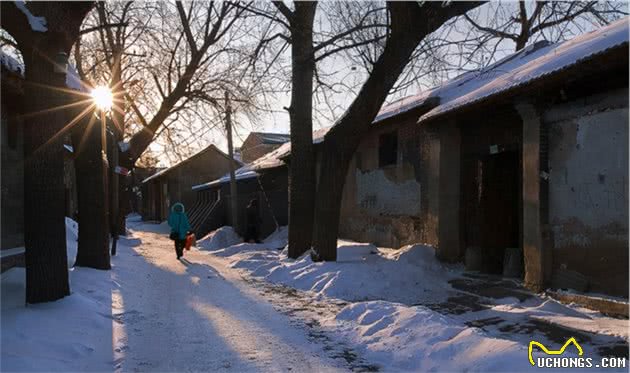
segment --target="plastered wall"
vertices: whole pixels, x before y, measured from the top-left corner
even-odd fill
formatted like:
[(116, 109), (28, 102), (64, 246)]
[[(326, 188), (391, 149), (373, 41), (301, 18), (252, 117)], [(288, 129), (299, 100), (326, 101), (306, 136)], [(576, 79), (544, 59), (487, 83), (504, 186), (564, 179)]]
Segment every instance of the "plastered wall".
[(613, 92), (589, 97), (569, 103), (556, 106), (544, 113), (543, 118), (549, 137), (549, 221), (552, 237), (554, 269), (563, 268), (579, 272), (589, 278), (591, 291), (603, 291), (627, 295), (628, 286), (628, 89)]
[[(361, 143), (350, 166), (343, 194), (340, 233), (342, 237), (365, 242), (373, 242), (378, 245), (397, 248), (408, 244), (420, 242), (436, 244), (437, 236), (436, 230), (437, 222), (435, 218), (431, 218), (429, 213), (431, 206), (429, 194), (436, 188), (429, 185), (430, 162), (432, 154), (430, 136), (421, 128), (415, 124), (414, 118), (407, 118), (374, 129)], [(398, 131), (397, 161), (395, 165), (379, 167), (379, 136), (384, 133)]]

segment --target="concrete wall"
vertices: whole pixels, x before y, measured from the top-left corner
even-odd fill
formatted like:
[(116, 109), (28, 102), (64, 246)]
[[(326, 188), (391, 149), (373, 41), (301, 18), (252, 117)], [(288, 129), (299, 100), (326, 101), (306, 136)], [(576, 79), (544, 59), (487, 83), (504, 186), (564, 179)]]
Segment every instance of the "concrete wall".
[(562, 268), (577, 271), (588, 277), (591, 290), (627, 295), (628, 289), (628, 95), (627, 88), (555, 106), (544, 113), (543, 122), (549, 133), (549, 221), (552, 234), (553, 256), (553, 269)]
[[(347, 177), (343, 195), (340, 228), (340, 236), (358, 241), (373, 242), (378, 245), (397, 248), (411, 243), (422, 242), (437, 244), (437, 222), (435, 208), (435, 198), (431, 202), (429, 195), (437, 192), (436, 183), (430, 185), (429, 180), (434, 179), (430, 173), (436, 169), (430, 167), (431, 158), (437, 154), (432, 150), (431, 135), (424, 129), (415, 124), (417, 117), (412, 115), (392, 123), (388, 123), (377, 126), (362, 141), (351, 163)], [(379, 167), (379, 135), (393, 131), (398, 131), (397, 164)]]

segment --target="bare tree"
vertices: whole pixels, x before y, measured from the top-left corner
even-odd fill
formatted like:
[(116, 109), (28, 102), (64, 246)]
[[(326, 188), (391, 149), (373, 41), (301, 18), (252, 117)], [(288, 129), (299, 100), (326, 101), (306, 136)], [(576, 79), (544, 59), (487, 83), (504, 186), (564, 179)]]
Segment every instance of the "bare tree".
[(570, 39), (578, 34), (603, 26), (623, 16), (628, 14), (628, 2), (610, 1), (543, 1), (529, 2), (523, 1), (515, 2), (499, 1), (490, 3), (463, 16), (466, 22), (454, 22), (453, 25), (461, 35), (465, 35), (466, 40), (461, 43), (462, 48), (458, 52), (465, 57), (465, 61), (471, 61), (478, 65), (484, 65), (494, 60), (494, 55), (501, 49), (504, 42), (514, 43), (512, 51), (518, 51), (524, 48), (529, 43), (541, 40), (556, 42)]
[[(66, 88), (66, 75), (57, 64), (60, 56), (67, 55), (78, 36), (82, 21), (93, 6), (93, 2), (1, 2), (1, 27), (13, 37), (23, 57), (25, 66), (25, 78), (26, 114), (24, 124), (24, 141), (25, 153), (24, 172), (26, 271), (26, 302), (31, 303), (53, 301), (69, 294), (64, 216), (65, 215), (63, 179), (63, 150), (60, 134), (68, 124), (66, 113), (63, 109), (69, 106), (77, 106), (75, 95)], [(88, 107), (83, 114), (90, 112)], [(77, 105), (85, 105), (84, 101)]]
[[(291, 45), (291, 103), (289, 108), (290, 130), (292, 149), (289, 167), (290, 180), (289, 185), (289, 256), (295, 258), (310, 249), (312, 240), (316, 177), (312, 134), (313, 130), (313, 103), (321, 98), (324, 105), (329, 104), (328, 96), (345, 83), (328, 83), (325, 69), (318, 69), (318, 65), (324, 65), (326, 60), (334, 57), (347, 49), (374, 42), (384, 38), (384, 34), (365, 40), (353, 39), (353, 35), (374, 28), (382, 28), (384, 25), (371, 22), (377, 18), (370, 16), (385, 8), (366, 3), (364, 7), (354, 7), (360, 15), (351, 22), (342, 24), (347, 27), (338, 30), (333, 27), (334, 19), (328, 17), (334, 13), (328, 11), (328, 7), (314, 2), (293, 2), (293, 10), (283, 2), (277, 1), (273, 3), (276, 9), (263, 7), (249, 10), (255, 14), (269, 19), (282, 30), (270, 32), (260, 41), (259, 50), (273, 41), (279, 41), (283, 46)], [(317, 23), (316, 14), (317, 8), (324, 6), (324, 13)], [(331, 113), (336, 109), (331, 107)]]
[[(157, 36), (166, 48), (155, 48), (155, 56), (151, 58), (154, 65), (149, 73), (159, 94), (158, 102), (151, 104), (151, 100), (145, 96), (142, 101), (144, 108), (135, 104), (139, 99), (126, 96), (134, 101), (131, 106), (136, 117), (141, 124), (141, 129), (131, 137), (129, 149), (121, 160), (131, 166), (150, 144), (158, 131), (167, 120), (174, 118), (195, 103), (204, 103), (218, 108), (219, 97), (213, 94), (220, 87), (222, 92), (226, 90), (239, 91), (238, 87), (233, 86), (233, 71), (239, 71), (238, 61), (231, 57), (229, 43), (242, 36), (242, 20), (244, 10), (229, 2), (215, 3), (188, 3), (188, 10), (178, 1), (175, 6), (180, 23), (175, 34), (168, 26), (161, 29)], [(173, 10), (165, 3), (161, 11), (168, 13)], [(169, 15), (163, 14), (161, 19), (167, 19)], [(164, 72), (160, 75), (156, 74), (159, 70)]]
[(290, 33), (292, 61), (292, 85), (291, 104), (288, 109), (290, 118), (292, 155), (290, 166), (289, 201), (289, 257), (295, 258), (310, 248), (312, 231), (315, 185), (315, 179), (314, 156), (312, 138), (313, 123), (312, 110), (313, 77), (315, 68), (315, 50), (313, 44), (313, 24), (317, 6), (317, 2), (294, 2), (295, 9), (291, 10), (282, 2), (273, 3), (285, 19)]
[[(182, 160), (202, 141), (205, 134), (220, 124), (224, 109), (220, 97), (228, 90), (233, 98), (237, 115), (253, 117), (261, 108), (260, 97), (265, 97), (268, 87), (264, 80), (255, 82), (248, 74), (247, 63), (249, 56), (247, 49), (255, 45), (255, 38), (247, 38), (254, 22), (246, 17), (243, 10), (232, 3), (172, 3), (116, 2), (98, 4), (83, 28), (83, 37), (75, 45), (74, 56), (80, 74), (85, 81), (109, 85), (113, 90), (116, 103), (111, 114), (116, 141), (124, 146), (112, 148), (119, 156), (111, 158), (130, 169), (152, 142), (161, 137), (169, 151), (164, 154)], [(109, 174), (113, 182), (110, 207), (112, 211), (112, 237), (124, 233), (124, 219), (128, 203), (126, 185), (120, 182), (116, 188), (117, 175), (113, 172)], [(86, 210), (94, 210), (89, 193), (79, 193)], [(83, 214), (84, 221), (79, 226), (93, 224), (93, 214)], [(79, 252), (94, 245), (82, 245), (80, 236)], [(89, 239), (94, 240), (96, 230), (84, 229), (92, 232)], [(77, 173), (89, 178), (87, 169)], [(77, 167), (87, 167), (88, 163), (77, 162)], [(129, 140), (129, 147), (123, 140)]]
[[(108, 146), (108, 166), (101, 172), (102, 155), (98, 152), (100, 138), (95, 125), (85, 122), (73, 132), (73, 142), (75, 146), (75, 162), (79, 216), (79, 233), (76, 265), (104, 269), (109, 268), (109, 236), (112, 235), (111, 250), (112, 255), (116, 255), (116, 244), (118, 235), (125, 232), (124, 218), (128, 205), (125, 178), (119, 183), (119, 175), (115, 171), (121, 151), (120, 146)], [(75, 43), (74, 58), (79, 74), (84, 81), (94, 86), (84, 69), (84, 64), (89, 66), (90, 75), (97, 77), (108, 74), (106, 81), (113, 93), (115, 104), (110, 114), (111, 118), (109, 128), (114, 134), (108, 140), (116, 144), (122, 142), (125, 129), (125, 117), (127, 113), (124, 97), (122, 63), (123, 57), (140, 37), (144, 26), (151, 20), (151, 3), (137, 3), (131, 2), (107, 4), (99, 1), (81, 30), (83, 37)], [(87, 59), (92, 64), (85, 64)]]
[(452, 2), (445, 4), (434, 2), (388, 2), (387, 7), (389, 12), (390, 28), (382, 54), (374, 64), (371, 72), (358, 94), (344, 115), (327, 134), (323, 143), (322, 160), (316, 205), (313, 244), (313, 259), (318, 260), (336, 260), (336, 246), (342, 192), (350, 161), (362, 137), (366, 132), (391, 89), (395, 84), (414, 51), (422, 40), (450, 19), (461, 15), (478, 6), (479, 2)]

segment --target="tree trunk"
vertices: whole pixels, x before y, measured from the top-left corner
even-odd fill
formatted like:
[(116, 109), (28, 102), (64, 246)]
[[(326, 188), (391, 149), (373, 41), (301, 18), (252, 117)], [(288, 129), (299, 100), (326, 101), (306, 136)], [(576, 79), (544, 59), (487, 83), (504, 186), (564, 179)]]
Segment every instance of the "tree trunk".
[(313, 260), (336, 260), (336, 243), (339, 227), (341, 198), (350, 161), (364, 134), (369, 130), (369, 126), (375, 117), (391, 89), (402, 72), (415, 48), (424, 37), (438, 28), (447, 20), (479, 5), (479, 3), (467, 2), (452, 3), (448, 6), (444, 6), (440, 3), (425, 2), (421, 5), (414, 2), (388, 2), (391, 19), (391, 31), (382, 54), (374, 65), (372, 72), (362, 87), (359, 93), (343, 116), (325, 137), (322, 163), (316, 204)]
[(76, 156), (75, 164), (79, 213), (78, 215), (79, 231), (78, 248), (75, 266), (80, 266), (101, 269), (110, 269), (109, 238), (109, 206), (107, 176), (108, 170), (107, 161), (103, 158), (101, 148), (101, 124), (99, 119), (92, 117), (88, 120), (83, 121), (82, 126), (73, 132), (73, 142)]
[(3, 28), (15, 38), (24, 59), (25, 69), (25, 108), (28, 115), (24, 124), (24, 196), (26, 287), (26, 303), (53, 301), (69, 294), (66, 243), (65, 232), (64, 153), (60, 135), (55, 137), (68, 123), (67, 111), (47, 111), (53, 107), (76, 101), (77, 96), (64, 93), (66, 76), (65, 72), (55, 72), (55, 62), (62, 53), (68, 54), (78, 35), (81, 22), (93, 6), (92, 2), (55, 3), (43, 2), (29, 2), (25, 5), (34, 15), (46, 18), (46, 31), (34, 30), (30, 21), (14, 2), (2, 2), (0, 14)]
[(64, 104), (66, 97), (50, 87), (61, 87), (65, 85), (65, 74), (53, 74), (53, 67), (48, 58), (54, 58), (57, 49), (49, 44), (47, 49), (25, 56), (27, 82), (36, 82), (40, 84), (25, 84), (25, 92), (27, 113), (43, 112), (42, 114), (29, 117), (24, 124), (24, 148), (25, 152), (24, 173), (24, 196), (26, 288), (26, 303), (54, 301), (70, 294), (68, 275), (65, 229), (64, 151), (61, 138), (50, 143), (46, 142), (65, 126), (65, 117), (62, 111), (48, 112), (44, 110)]
[(317, 3), (301, 2), (295, 2), (295, 17), (291, 25), (292, 31), (292, 92), (290, 112), (291, 160), (289, 166), (290, 171), (289, 186), (289, 217), (288, 256), (295, 259), (311, 248), (314, 213), (315, 185), (315, 163), (312, 136), (313, 125), (312, 118), (313, 75), (315, 67), (313, 45), (313, 24)]
[[(129, 176), (119, 176), (119, 190), (118, 194), (119, 198), (119, 206), (117, 224), (117, 234), (119, 235), (126, 236), (126, 217), (131, 211), (130, 203)], [(119, 154), (119, 161), (122, 156), (122, 154)]]
[(108, 170), (109, 184), (108, 197), (109, 195), (109, 224), (111, 239), (111, 248), (110, 252), (112, 256), (116, 255), (118, 235), (118, 216), (120, 199), (119, 198), (119, 176), (115, 169), (118, 164), (119, 154), (118, 140), (115, 134), (108, 133), (108, 150), (107, 150), (109, 166)]
[(112, 244), (111, 255), (116, 255), (118, 237), (123, 231), (120, 230), (122, 194), (120, 192), (123, 188), (119, 174), (115, 172), (115, 168), (120, 165), (120, 160), (122, 157), (118, 143), (123, 140), (123, 135), (125, 126), (124, 101), (124, 93), (122, 87), (122, 48), (114, 48), (113, 52), (112, 78), (110, 84), (114, 99), (114, 109), (111, 113), (113, 123), (111, 127), (113, 132), (111, 150), (109, 151), (110, 159), (110, 225), (112, 240)]
[(332, 140), (327, 140), (323, 145), (320, 169), (320, 176), (317, 193), (317, 201), (315, 213), (313, 260), (335, 261), (337, 257), (337, 241), (342, 195), (346, 177), (351, 158), (358, 143), (356, 145), (349, 141), (344, 142), (344, 144), (337, 144)]

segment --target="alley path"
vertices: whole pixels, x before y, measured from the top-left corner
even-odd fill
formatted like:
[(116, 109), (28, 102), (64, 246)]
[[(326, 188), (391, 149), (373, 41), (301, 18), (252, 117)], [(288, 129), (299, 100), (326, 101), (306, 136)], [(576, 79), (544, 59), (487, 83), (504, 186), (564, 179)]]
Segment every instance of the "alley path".
[(112, 292), (114, 355), (117, 370), (128, 371), (306, 371), (324, 371), (345, 370), (340, 362), (327, 357), (323, 347), (309, 340), (306, 331), (291, 324), (288, 317), (278, 312), (242, 280), (239, 275), (211, 256), (194, 250), (188, 251), (182, 261), (176, 259), (172, 243), (158, 225), (136, 225), (132, 238), (122, 240), (122, 250), (114, 260), (115, 269), (113, 273), (115, 287)]

